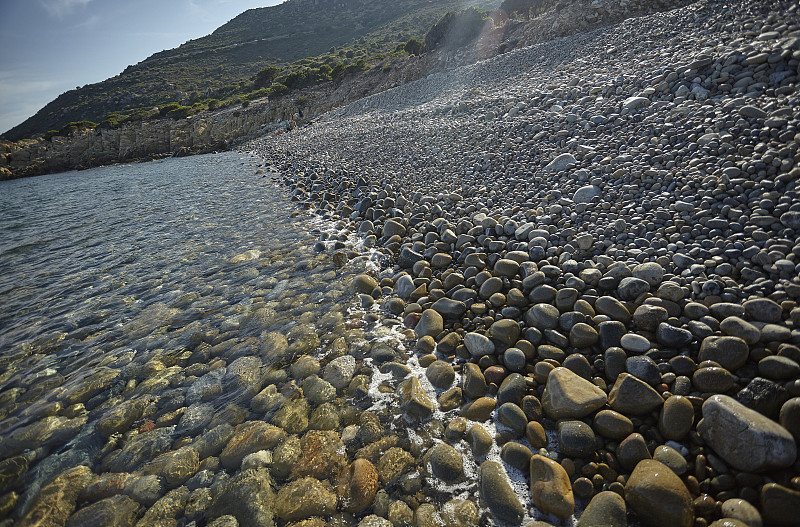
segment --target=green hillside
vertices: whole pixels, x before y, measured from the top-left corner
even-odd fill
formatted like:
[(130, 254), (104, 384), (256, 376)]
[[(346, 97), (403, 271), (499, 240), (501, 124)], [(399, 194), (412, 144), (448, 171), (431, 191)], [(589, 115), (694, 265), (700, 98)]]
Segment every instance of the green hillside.
[(174, 49), (160, 52), (135, 65), (127, 67), (121, 74), (102, 82), (85, 86), (62, 94), (32, 117), (3, 135), (4, 139), (17, 140), (60, 129), (73, 122), (88, 121), (100, 123), (111, 114), (129, 115), (171, 103), (191, 106), (207, 100), (221, 100), (254, 90), (253, 75), (267, 66), (278, 66), (282, 75), (305, 68), (322, 68), (341, 73), (347, 67), (363, 66), (365, 60), (393, 52), (411, 38), (421, 38), (448, 10), (459, 10), (472, 5), (484, 8), (495, 8), (500, 0), (288, 0), (277, 6), (248, 10), (207, 36), (188, 42)]

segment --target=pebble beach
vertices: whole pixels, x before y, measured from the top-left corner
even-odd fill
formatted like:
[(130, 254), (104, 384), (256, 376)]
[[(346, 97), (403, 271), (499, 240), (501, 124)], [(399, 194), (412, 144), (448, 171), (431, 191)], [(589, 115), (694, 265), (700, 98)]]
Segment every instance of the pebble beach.
[[(352, 285), (375, 327), (401, 335), (402, 349), (381, 347), (356, 358), (374, 367), (380, 394), (392, 402), (372, 411), (391, 433), (415, 446), (399, 449), (385, 438), (361, 447), (381, 455), (357, 455), (348, 474), (368, 473), (388, 457), (408, 456), (409, 468), (394, 481), (378, 469), (381, 484), (392, 497), (365, 505), (362, 525), (627, 525), (682, 526), (797, 525), (800, 487), (797, 441), (800, 436), (800, 266), (800, 216), (797, 79), (800, 61), (800, 19), (796, 2), (702, 2), (525, 48), (468, 66), (444, 71), (330, 112), (308, 127), (253, 146), (305, 207), (356, 232), (384, 265), (379, 271), (357, 277)], [(336, 251), (328, 235), (321, 235), (317, 251)], [(424, 478), (419, 488), (408, 481)]]
[[(146, 263), (141, 281), (116, 276), (104, 250), (93, 253), (107, 274), (98, 286), (120, 297), (95, 301), (102, 311), (78, 311), (74, 329), (36, 333), (22, 317), (9, 326), (0, 375), (0, 526), (361, 527), (561, 526), (747, 527), (800, 525), (800, 151), (800, 5), (795, 1), (702, 1), (507, 52), (493, 58), (445, 70), (335, 109), (292, 131), (247, 142), (229, 163), (244, 164), (254, 180), (223, 179), (225, 206), (196, 197), (192, 243), (167, 262)], [(103, 320), (143, 299), (153, 302), (107, 328)], [(265, 189), (256, 205), (238, 197), (255, 183)], [(204, 157), (209, 174), (222, 170), (223, 162)], [(155, 256), (175, 245), (161, 233)], [(64, 288), (63, 296), (87, 287), (88, 279)], [(173, 160), (159, 171), (184, 169)], [(164, 205), (167, 220), (181, 215)]]

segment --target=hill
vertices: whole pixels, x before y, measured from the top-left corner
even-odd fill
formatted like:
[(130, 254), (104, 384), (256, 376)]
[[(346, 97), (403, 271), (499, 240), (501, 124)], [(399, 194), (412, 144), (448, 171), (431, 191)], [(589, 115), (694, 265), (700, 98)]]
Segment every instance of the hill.
[(277, 66), (284, 74), (303, 67), (327, 65), (331, 70), (356, 64), (360, 60), (392, 52), (411, 38), (421, 38), (446, 12), (472, 6), (496, 8), (500, 0), (289, 0), (279, 5), (245, 11), (207, 36), (187, 42), (177, 48), (156, 53), (138, 64), (127, 67), (122, 73), (105, 81), (65, 92), (23, 123), (3, 134), (2, 139), (18, 140), (62, 128), (69, 123), (82, 121), (101, 122), (114, 113), (127, 115), (169, 103), (191, 105), (208, 99), (223, 99), (252, 88), (254, 74), (268, 66)]

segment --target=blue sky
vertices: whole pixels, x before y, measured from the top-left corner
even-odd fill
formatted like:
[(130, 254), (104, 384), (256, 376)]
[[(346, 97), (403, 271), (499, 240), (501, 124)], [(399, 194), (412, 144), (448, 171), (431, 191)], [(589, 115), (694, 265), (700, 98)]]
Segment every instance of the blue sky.
[(0, 134), (22, 122), (60, 94), (75, 87), (98, 82), (118, 74), (129, 65), (140, 62), (155, 52), (176, 47), (188, 40), (204, 36), (245, 10), (279, 4), (283, 0), (0, 0)]

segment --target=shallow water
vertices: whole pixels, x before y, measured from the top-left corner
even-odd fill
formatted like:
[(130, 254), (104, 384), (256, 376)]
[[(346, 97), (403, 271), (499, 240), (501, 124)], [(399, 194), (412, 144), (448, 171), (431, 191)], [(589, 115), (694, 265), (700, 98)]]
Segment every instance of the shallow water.
[[(0, 457), (25, 456), (29, 469), (14, 489), (20, 496), (13, 518), (25, 512), (41, 486), (71, 466), (85, 464), (102, 473), (102, 459), (115, 445), (98, 442), (92, 425), (117, 405), (149, 397), (147, 407), (117, 431), (125, 440), (146, 421), (172, 427), (173, 444), (204, 430), (203, 424), (166, 415), (176, 408), (197, 403), (202, 411), (214, 413), (230, 403), (246, 403), (257, 388), (287, 380), (281, 368), (291, 363), (290, 354), (313, 354), (322, 359), (331, 340), (345, 332), (346, 307), (352, 298), (343, 285), (348, 276), (368, 263), (365, 256), (334, 264), (330, 251), (320, 254), (313, 249), (321, 231), (336, 232), (334, 226), (303, 212), (281, 186), (257, 172), (257, 160), (240, 153), (225, 153), (52, 175), (0, 183), (0, 418)], [(262, 343), (266, 335), (283, 335), (289, 348), (270, 349)], [(257, 357), (235, 373), (224, 368), (241, 357)], [(50, 424), (32, 439), (22, 431), (47, 419)]]

